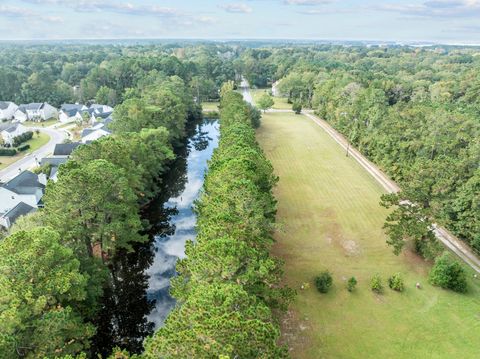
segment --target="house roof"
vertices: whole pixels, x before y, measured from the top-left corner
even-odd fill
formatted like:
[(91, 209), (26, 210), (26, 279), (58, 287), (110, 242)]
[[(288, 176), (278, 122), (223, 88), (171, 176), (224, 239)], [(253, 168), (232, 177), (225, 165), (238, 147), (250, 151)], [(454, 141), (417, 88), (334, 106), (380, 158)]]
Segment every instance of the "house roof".
[(57, 144), (55, 147), (53, 155), (56, 156), (69, 156), (77, 147), (81, 145), (82, 144), (78, 142), (74, 142), (74, 143), (61, 144)]
[(0, 132), (7, 129), (12, 126), (12, 122), (1, 122), (0, 125)]
[(18, 204), (9, 211), (3, 215), (4, 218), (8, 218), (10, 222), (10, 224), (13, 224), (18, 218), (34, 211), (35, 211), (35, 208), (23, 202), (19, 202)]
[(43, 108), (45, 103), (31, 103), (27, 104), (23, 104), (18, 107), (25, 110), (39, 110)]
[(12, 102), (6, 101), (0, 101), (0, 110), (8, 109), (7, 108), (11, 105), (9, 104), (13, 104)]
[(61, 165), (62, 164), (66, 163), (68, 159), (64, 157), (47, 157), (41, 159), (40, 164), (41, 166), (49, 164), (50, 165), (53, 167), (57, 167)]
[(110, 134), (111, 132), (107, 129), (104, 127), (100, 127), (102, 128), (88, 128), (83, 130), (82, 133), (81, 137), (84, 138), (89, 135), (96, 132), (100, 131), (106, 134)]
[(17, 123), (10, 123), (9, 126), (2, 129), (1, 130), (1, 131), (5, 131), (11, 133), (16, 131), (19, 126), (19, 124)]
[(38, 176), (32, 172), (27, 170), (22, 172), (18, 175), (9, 181), (4, 184), (3, 187), (15, 193), (20, 194), (36, 194), (38, 189), (43, 190), (46, 186), (39, 182)]

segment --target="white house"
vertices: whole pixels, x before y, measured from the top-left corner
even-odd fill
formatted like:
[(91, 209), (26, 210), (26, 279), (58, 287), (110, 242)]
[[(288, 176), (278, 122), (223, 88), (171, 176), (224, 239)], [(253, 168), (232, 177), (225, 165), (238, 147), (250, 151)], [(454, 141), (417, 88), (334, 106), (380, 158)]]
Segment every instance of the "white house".
[(84, 113), (88, 112), (88, 108), (84, 105), (78, 104), (63, 104), (61, 107), (59, 114), (59, 118), (60, 122), (65, 123), (73, 122), (78, 121), (82, 121), (83, 119), (83, 113)]
[(91, 106), (90, 104), (90, 109), (91, 109), (95, 110), (96, 114), (105, 113), (109, 113), (113, 112), (113, 108), (111, 106), (99, 104), (92, 104)]
[(19, 122), (23, 122), (26, 120), (37, 122), (40, 122), (48, 120), (52, 118), (58, 118), (58, 112), (56, 108), (45, 102), (43, 103), (36, 103), (24, 104), (20, 105), (15, 113), (15, 119)]
[(29, 129), (19, 123), (11, 123), (7, 124), (2, 124), (2, 126), (0, 126), (1, 131), (0, 133), (4, 143), (7, 144), (11, 145), (13, 144), (13, 140), (14, 138), (23, 134), (29, 131)]
[(272, 85), (272, 96), (276, 97), (280, 97), (281, 95), (279, 88), (280, 80), (275, 82)]
[(112, 133), (111, 132), (103, 126), (99, 127), (101, 128), (97, 127), (85, 129), (82, 131), (82, 135), (81, 142), (84, 143), (88, 143), (99, 139), (103, 137), (108, 136)]
[(37, 175), (29, 171), (24, 171), (0, 187), (0, 225), (6, 228), (9, 228), (17, 218), (33, 211), (41, 205), (41, 199), (44, 193), (46, 181), (46, 175)]
[(13, 119), (15, 113), (18, 108), (18, 107), (15, 103), (6, 101), (0, 101), (0, 121), (10, 120)]

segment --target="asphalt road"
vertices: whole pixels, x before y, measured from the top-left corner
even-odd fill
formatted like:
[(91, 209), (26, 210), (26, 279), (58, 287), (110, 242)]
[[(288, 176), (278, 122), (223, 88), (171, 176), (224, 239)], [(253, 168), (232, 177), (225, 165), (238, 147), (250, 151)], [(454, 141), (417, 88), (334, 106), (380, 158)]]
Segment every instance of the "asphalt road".
[(65, 130), (61, 130), (50, 128), (37, 127), (31, 128), (33, 131), (38, 130), (50, 136), (49, 142), (40, 148), (30, 153), (23, 158), (12, 164), (6, 168), (0, 171), (0, 181), (5, 182), (11, 179), (17, 175), (22, 171), (34, 168), (42, 158), (46, 157), (52, 153), (56, 144), (62, 143), (68, 136), (68, 132)]
[[(313, 121), (332, 137), (344, 150), (349, 152), (349, 156), (353, 158), (389, 193), (395, 193), (400, 191), (400, 187), (376, 166), (365, 157), (357, 150), (353, 147), (349, 145), (348, 141), (344, 137), (325, 121), (316, 116), (310, 111), (302, 111), (304, 115)], [(473, 252), (469, 246), (438, 224), (433, 224), (433, 231), (437, 239), (441, 242), (478, 273), (480, 273), (480, 258)], [(249, 103), (253, 104), (253, 100), (249, 90), (249, 84), (243, 79), (241, 84), (244, 100)], [(269, 110), (266, 112), (294, 112), (290, 110)]]

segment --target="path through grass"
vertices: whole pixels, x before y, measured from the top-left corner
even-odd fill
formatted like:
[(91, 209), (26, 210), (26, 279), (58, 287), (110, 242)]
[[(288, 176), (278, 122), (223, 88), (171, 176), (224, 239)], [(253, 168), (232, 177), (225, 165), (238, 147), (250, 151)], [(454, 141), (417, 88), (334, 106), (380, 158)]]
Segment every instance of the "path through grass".
[[(285, 260), (285, 281), (299, 292), (290, 314), (283, 320), (283, 338), (293, 348), (292, 357), (300, 358), (480, 358), (480, 293), (478, 280), (474, 280), (470, 271), (470, 291), (465, 296), (430, 286), (426, 280), (430, 266), (411, 253), (405, 253), (397, 257), (385, 243), (382, 227), (387, 211), (378, 204), (382, 188), (320, 128), (305, 117), (282, 113), (266, 113), (257, 137), (281, 178), (275, 194), (279, 202), (278, 221), (280, 227), (276, 234), (277, 243), (274, 249), (275, 254)], [(384, 295), (374, 295), (369, 288), (369, 280), (377, 272), (383, 277), (385, 286), (387, 276), (398, 272), (403, 275), (407, 288), (404, 293), (396, 293), (387, 288)], [(319, 294), (314, 288), (312, 279), (324, 269), (330, 270), (334, 278), (333, 289), (326, 295)], [(350, 293), (345, 289), (346, 279), (354, 275), (359, 282), (355, 293)], [(305, 281), (311, 285), (306, 291), (299, 288)], [(423, 288), (419, 290), (415, 288), (415, 282), (420, 282)]]

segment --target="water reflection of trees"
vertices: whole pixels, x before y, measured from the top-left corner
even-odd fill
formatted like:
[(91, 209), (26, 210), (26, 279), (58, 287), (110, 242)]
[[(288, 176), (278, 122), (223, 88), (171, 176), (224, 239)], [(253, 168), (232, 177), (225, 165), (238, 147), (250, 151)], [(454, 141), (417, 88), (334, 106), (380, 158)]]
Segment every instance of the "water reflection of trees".
[[(177, 209), (164, 206), (169, 198), (178, 196), (185, 188), (187, 181), (187, 159), (189, 152), (188, 139), (195, 143), (206, 140), (204, 134), (199, 137), (196, 130), (198, 122), (187, 127), (187, 136), (183, 145), (175, 149), (177, 157), (170, 166), (168, 171), (160, 179), (160, 190), (156, 198), (142, 210), (142, 216), (145, 221), (147, 229), (146, 233), (149, 237), (149, 242), (135, 245), (133, 253), (120, 252), (110, 266), (111, 273), (109, 283), (105, 286), (100, 311), (96, 319), (97, 332), (92, 341), (92, 351), (95, 355), (100, 354), (104, 357), (108, 355), (113, 347), (118, 346), (128, 350), (132, 353), (139, 353), (143, 350), (143, 339), (154, 332), (154, 324), (148, 321), (147, 316), (153, 309), (155, 302), (147, 299), (148, 277), (145, 272), (152, 265), (155, 253), (154, 244), (154, 236), (166, 237), (175, 233), (175, 226), (170, 223), (171, 217), (178, 213)], [(206, 146), (203, 142), (201, 146)]]

